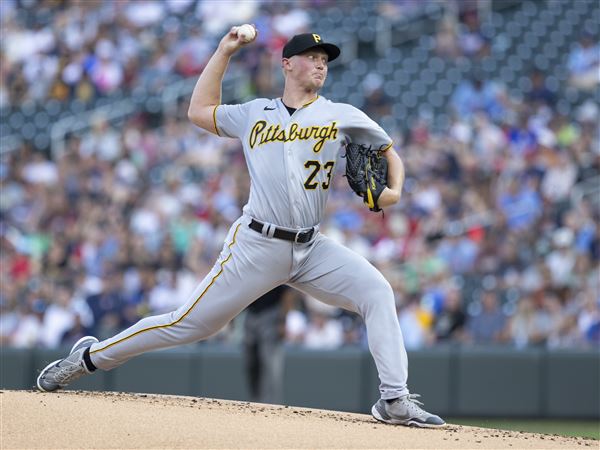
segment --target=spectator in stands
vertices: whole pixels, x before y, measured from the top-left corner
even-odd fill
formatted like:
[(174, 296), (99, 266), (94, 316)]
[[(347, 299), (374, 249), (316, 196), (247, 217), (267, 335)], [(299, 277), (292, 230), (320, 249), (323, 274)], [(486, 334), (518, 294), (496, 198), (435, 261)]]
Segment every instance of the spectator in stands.
[(85, 300), (93, 315), (94, 330), (98, 330), (93, 334), (100, 333), (105, 334), (111, 329), (120, 327), (122, 319), (121, 312), (125, 305), (123, 290), (123, 275), (121, 271), (113, 270), (104, 277), (98, 281), (99, 285), (98, 291), (89, 295)]
[(10, 345), (17, 348), (27, 348), (36, 347), (40, 344), (43, 327), (43, 322), (46, 309), (46, 305), (43, 300), (30, 297), (30, 301), (20, 304), (16, 312), (14, 325), (3, 321), (0, 326), (8, 327), (3, 330), (3, 334), (10, 330)]
[(526, 346), (557, 346), (561, 339), (578, 339), (573, 334), (573, 329), (569, 327), (569, 316), (565, 314), (556, 295), (538, 289), (532, 296), (521, 300), (517, 314), (512, 318), (509, 328), (509, 334), (518, 348), (522, 348)]
[(84, 324), (84, 320), (80, 314), (75, 314), (73, 318), (73, 324), (70, 328), (65, 331), (61, 337), (60, 344), (63, 347), (71, 347), (80, 339), (91, 334), (92, 332), (90, 328)]
[(600, 344), (600, 300), (598, 300), (598, 296), (595, 297), (593, 291), (589, 290), (586, 290), (582, 300), (583, 304), (583, 308), (578, 317), (578, 324), (580, 332), (582, 333), (585, 341), (591, 345), (598, 347)]
[(473, 131), (472, 146), (478, 161), (478, 169), (483, 171), (487, 174), (497, 171), (502, 163), (503, 156), (507, 143), (507, 139), (503, 130), (497, 125), (491, 121), (488, 115), (483, 113), (476, 113), (473, 117)]
[[(14, 335), (21, 319), (21, 315), (30, 313), (29, 312), (16, 283), (7, 283), (8, 278), (6, 268), (4, 246), (0, 254), (0, 271), (2, 286), (0, 293), (0, 345), (5, 346), (11, 346), (16, 345)], [(33, 342), (29, 342), (29, 347), (36, 344)]]
[(404, 18), (408, 19), (418, 17), (423, 11), (426, 4), (418, 0), (385, 0), (376, 2), (378, 13), (383, 17), (385, 17), (392, 21), (396, 22), (401, 20)]
[(444, 299), (442, 311), (436, 316), (433, 328), (437, 342), (460, 342), (464, 340), (465, 326), (467, 318), (464, 309), (461, 293), (459, 289), (453, 287), (448, 290)]
[(570, 228), (563, 227), (556, 230), (552, 236), (552, 241), (554, 250), (549, 253), (545, 260), (547, 266), (550, 271), (552, 285), (558, 288), (568, 286), (573, 282), (572, 275), (575, 267), (576, 257), (575, 251), (573, 247), (574, 233)]
[(96, 46), (96, 61), (92, 66), (90, 70), (90, 76), (96, 88), (101, 95), (110, 95), (120, 88), (122, 84), (124, 75), (122, 66), (117, 59), (116, 51), (111, 41), (105, 40), (100, 40)]
[(176, 291), (175, 272), (167, 268), (163, 268), (156, 271), (154, 280), (150, 285), (154, 285), (148, 293), (148, 306), (151, 314), (156, 315), (165, 313), (173, 310), (180, 306), (181, 301), (176, 296)]
[(48, 160), (42, 152), (33, 152), (30, 160), (24, 164), (21, 174), (24, 180), (31, 185), (39, 185), (37, 184), (48, 186), (58, 184), (58, 172), (57, 167), (54, 161)]
[(9, 107), (10, 103), (10, 94), (8, 84), (8, 72), (5, 68), (7, 64), (5, 62), (4, 52), (0, 48), (0, 109), (4, 109)]
[(383, 78), (378, 74), (371, 72), (365, 78), (362, 83), (365, 100), (363, 108), (366, 114), (375, 120), (377, 120), (386, 115), (390, 115), (392, 110), (392, 100), (385, 93), (383, 89)]
[(577, 44), (573, 48), (569, 56), (567, 65), (570, 73), (569, 83), (573, 86), (584, 91), (591, 91), (597, 88), (600, 81), (600, 45), (590, 33), (584, 33)]
[(338, 348), (342, 346), (344, 341), (344, 331), (340, 322), (335, 318), (338, 312), (338, 309), (319, 302), (311, 297), (305, 299), (307, 305), (308, 315), (308, 321), (303, 340), (303, 344), (306, 348), (318, 350), (329, 350)]
[(106, 118), (99, 114), (92, 118), (92, 126), (90, 131), (84, 135), (80, 148), (80, 152), (85, 156), (95, 155), (101, 161), (114, 162), (121, 157), (122, 148), (121, 145), (121, 138), (119, 133), (111, 127)]
[(534, 177), (526, 177), (524, 181), (515, 177), (508, 181), (507, 187), (500, 191), (498, 199), (498, 208), (504, 217), (510, 230), (523, 231), (528, 229), (535, 224), (542, 212), (542, 200), (538, 192), (532, 185), (534, 181)]
[(465, 12), (462, 19), (463, 25), (461, 28), (459, 36), (459, 46), (463, 55), (469, 57), (482, 58), (488, 55), (490, 50), (490, 46), (488, 41), (482, 33), (480, 27), (480, 23), (477, 10), (470, 10)]
[(537, 329), (537, 335), (534, 334), (532, 342), (536, 344), (547, 346), (551, 345), (551, 340), (553, 336), (560, 336), (563, 320), (565, 313), (558, 295), (552, 292), (546, 292), (544, 296), (540, 295), (534, 295), (535, 312), (534, 317)]
[(566, 348), (581, 347), (585, 346), (585, 341), (583, 335), (578, 328), (576, 311), (577, 309), (577, 296), (582, 295), (579, 293), (575, 294), (574, 291), (568, 291), (565, 300), (552, 301), (547, 305), (554, 320), (554, 324), (546, 343), (548, 348)]
[(44, 300), (49, 303), (48, 307), (44, 315), (40, 339), (43, 345), (50, 348), (54, 348), (58, 347), (64, 334), (73, 327), (75, 320), (75, 312), (72, 307), (71, 303), (72, 297), (72, 291), (68, 285), (57, 285), (53, 287), (47, 281), (47, 286), (44, 287), (42, 292), (49, 291), (49, 293)]
[(462, 230), (453, 230), (439, 245), (437, 251), (437, 255), (444, 261), (446, 266), (455, 274), (461, 274), (467, 272), (472, 271), (477, 258), (478, 250), (477, 246), (467, 235), (461, 234)]
[(307, 317), (302, 307), (296, 304), (287, 312), (285, 320), (285, 340), (287, 344), (297, 346), (302, 344), (307, 328)]
[(459, 43), (458, 25), (454, 19), (449, 15), (441, 20), (438, 25), (435, 37), (435, 51), (437, 55), (445, 58), (454, 59), (461, 55), (461, 50)]
[(531, 87), (525, 92), (526, 99), (534, 105), (540, 105), (553, 106), (556, 102), (556, 96), (554, 92), (549, 89), (546, 83), (546, 78), (545, 74), (542, 70), (534, 69), (529, 76)]
[(431, 341), (430, 327), (432, 320), (432, 314), (421, 307), (420, 302), (421, 300), (418, 295), (409, 295), (405, 303), (400, 305), (398, 313), (398, 317), (403, 336), (404, 344), (407, 350), (416, 350), (427, 346)]
[(476, 73), (469, 78), (464, 80), (458, 85), (451, 98), (451, 105), (454, 113), (459, 117), (466, 119), (472, 118), (475, 113), (482, 111), (489, 115), (492, 119), (497, 120), (504, 119), (509, 101), (505, 87), (500, 83), (493, 80), (487, 79), (480, 73)]
[(505, 331), (507, 323), (507, 316), (502, 312), (498, 298), (497, 293), (492, 290), (483, 291), (481, 302), (481, 310), (472, 315), (467, 319), (466, 334), (466, 339), (470, 342), (477, 344), (498, 344), (505, 341)]
[[(577, 178), (577, 168), (568, 152), (550, 148), (546, 155), (545, 165), (546, 169), (543, 176), (540, 187), (541, 193), (544, 199), (554, 204), (560, 204), (566, 202), (573, 191), (573, 187)], [(549, 147), (553, 146), (555, 139), (553, 138), (551, 142), (544, 143)]]

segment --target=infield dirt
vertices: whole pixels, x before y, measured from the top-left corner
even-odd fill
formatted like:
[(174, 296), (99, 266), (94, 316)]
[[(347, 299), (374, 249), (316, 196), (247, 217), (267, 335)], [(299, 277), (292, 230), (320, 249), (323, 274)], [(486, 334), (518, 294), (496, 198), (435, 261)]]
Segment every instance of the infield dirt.
[(284, 448), (321, 449), (381, 448), (400, 449), (408, 448), (447, 449), (503, 449), (598, 448), (598, 441), (593, 440), (452, 425), (432, 430), (409, 428), (378, 423), (371, 416), (330, 411), (190, 397), (160, 395), (65, 391), (54, 393), (43, 393), (28, 391), (0, 391), (1, 417), (0, 449), (67, 448), (160, 448), (169, 449), (232, 448), (280, 449)]

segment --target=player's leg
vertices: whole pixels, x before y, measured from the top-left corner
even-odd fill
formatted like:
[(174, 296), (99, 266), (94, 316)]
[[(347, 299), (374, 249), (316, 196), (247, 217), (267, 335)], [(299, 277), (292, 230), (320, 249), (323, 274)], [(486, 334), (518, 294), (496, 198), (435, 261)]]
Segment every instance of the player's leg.
[(281, 318), (281, 307), (277, 305), (278, 306), (259, 312), (261, 325), (258, 338), (259, 339), (258, 354), (260, 367), (260, 401), (265, 403), (274, 404), (278, 404), (282, 402), (283, 398), (283, 388), (284, 354), (282, 341)]
[(370, 350), (373, 357), (379, 374), (381, 399), (373, 408), (373, 413), (376, 418), (391, 423), (425, 426), (437, 426), (445, 424), (439, 417), (430, 414), (419, 408), (414, 396), (410, 394), (407, 386), (408, 370), (408, 360), (396, 312), (394, 295), (390, 285), (380, 272), (363, 257), (323, 235), (319, 235), (312, 245), (300, 247), (296, 257), (303, 262), (289, 284), (326, 303), (358, 313), (365, 322)]
[(260, 385), (261, 373), (259, 353), (259, 338), (258, 333), (260, 332), (259, 325), (258, 315), (247, 311), (244, 322), (244, 337), (243, 344), (244, 366), (247, 384), (249, 391), (251, 401), (259, 401), (260, 397)]
[(150, 351), (198, 341), (212, 336), (255, 299), (286, 280), (289, 274), (292, 255), (280, 250), (281, 241), (264, 237), (248, 228), (245, 218), (241, 218), (232, 226), (220, 255), (211, 271), (198, 286), (185, 304), (172, 313), (145, 318), (112, 338), (91, 345), (47, 366), (38, 377), (38, 385), (41, 390), (50, 391), (65, 386), (74, 379), (97, 368), (107, 370), (118, 366), (134, 356)]
[(320, 234), (307, 252), (305, 261), (300, 271), (292, 277), (290, 285), (326, 303), (358, 313), (365, 321), (368, 337), (369, 347), (375, 361), (381, 381), (380, 390), (383, 399), (395, 398), (408, 393), (407, 382), (407, 357), (396, 313), (394, 296), (390, 285), (380, 272), (361, 256), (347, 248)]

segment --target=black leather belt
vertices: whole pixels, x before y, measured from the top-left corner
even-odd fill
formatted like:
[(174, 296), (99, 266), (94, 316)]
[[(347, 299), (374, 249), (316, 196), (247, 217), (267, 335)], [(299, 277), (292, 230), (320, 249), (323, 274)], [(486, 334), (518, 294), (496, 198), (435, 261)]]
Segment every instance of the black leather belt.
[[(312, 238), (314, 234), (315, 229), (313, 228), (307, 231), (303, 231), (295, 232), (275, 227), (273, 237), (297, 243), (305, 243), (309, 242)], [(252, 219), (249, 225), (251, 229), (257, 232), (262, 233), (264, 223)]]

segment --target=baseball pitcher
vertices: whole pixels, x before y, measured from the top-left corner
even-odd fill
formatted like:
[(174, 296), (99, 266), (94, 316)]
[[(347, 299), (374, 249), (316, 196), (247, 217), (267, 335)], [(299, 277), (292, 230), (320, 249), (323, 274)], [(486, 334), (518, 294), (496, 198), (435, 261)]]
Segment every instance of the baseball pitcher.
[(277, 286), (287, 284), (328, 304), (358, 313), (366, 324), (369, 346), (379, 374), (381, 399), (371, 408), (376, 420), (394, 424), (434, 427), (445, 425), (441, 418), (423, 410), (416, 394), (410, 394), (407, 385), (408, 361), (396, 313), (393, 289), (380, 272), (364, 258), (320, 233), (319, 227), (325, 208), (338, 155), (343, 151), (348, 160), (347, 173), (351, 187), (362, 197), (369, 208), (376, 211), (399, 202), (404, 178), (404, 167), (385, 131), (361, 111), (350, 105), (332, 102), (317, 94), (327, 79), (328, 63), (339, 56), (341, 49), (312, 33), (296, 35), (283, 48), (281, 64), (285, 81), (283, 96), (275, 99), (260, 98), (243, 104), (221, 105), (222, 80), (231, 57), (243, 46), (252, 42), (257, 35), (240, 34), (235, 26), (224, 37), (199, 78), (192, 95), (188, 115), (193, 124), (218, 135), (241, 139), (251, 180), (250, 195), (241, 217), (233, 223), (215, 265), (182, 307), (170, 313), (146, 318), (113, 337), (100, 342), (92, 337), (81, 338), (67, 357), (49, 364), (38, 376), (37, 385), (41, 391), (55, 391), (79, 377), (97, 370), (110, 370), (145, 352), (203, 340), (214, 334), (256, 299)]

